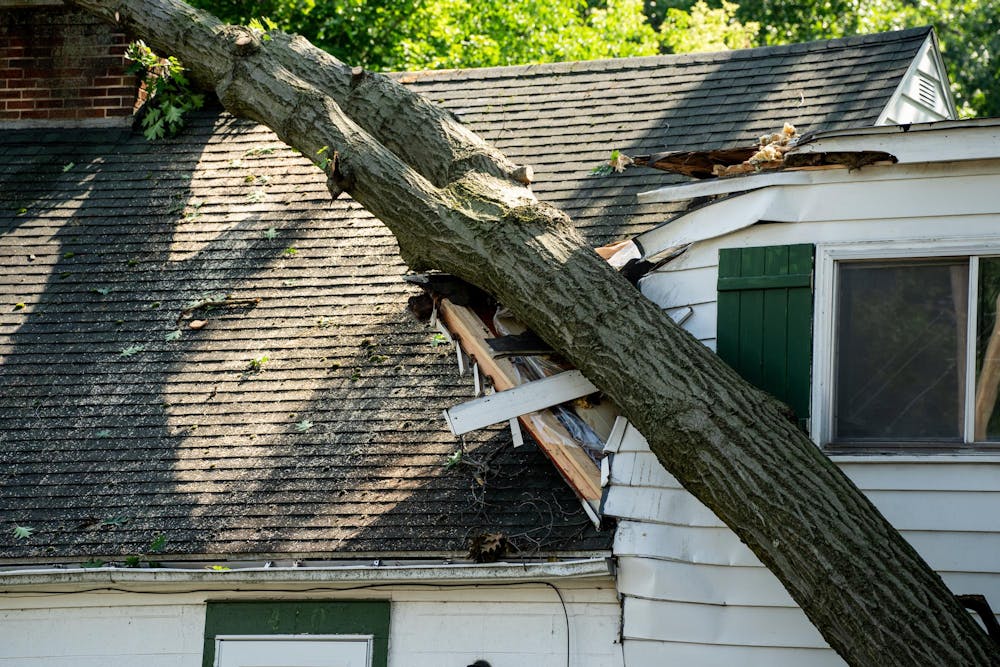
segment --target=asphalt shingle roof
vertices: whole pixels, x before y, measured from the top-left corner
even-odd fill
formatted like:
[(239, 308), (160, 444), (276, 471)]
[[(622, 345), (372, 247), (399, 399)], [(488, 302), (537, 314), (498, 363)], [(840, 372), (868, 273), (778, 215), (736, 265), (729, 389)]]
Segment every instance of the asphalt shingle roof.
[[(390, 232), (346, 197), (331, 203), (320, 172), (261, 127), (214, 110), (197, 113), (179, 137), (152, 145), (129, 131), (82, 129), (4, 130), (0, 136), (0, 516), (0, 561), (65, 560), (138, 554), (160, 533), (168, 538), (164, 559), (195, 555), (321, 555), (460, 554), (477, 531), (505, 532), (527, 551), (607, 549), (610, 536), (594, 532), (568, 488), (533, 445), (514, 450), (502, 428), (468, 437), (466, 464), (449, 469), (443, 465), (460, 444), (446, 429), (440, 410), (470, 397), (471, 381), (457, 376), (452, 349), (435, 344), (434, 331), (404, 309), (415, 289), (400, 280), (405, 270)], [(633, 154), (744, 143), (789, 121), (809, 130), (873, 123), (928, 33), (920, 30), (832, 42), (728, 53), (400, 75), (410, 85), (446, 106), (518, 162), (535, 166), (538, 198), (564, 206), (594, 243), (636, 233), (668, 218), (671, 208), (636, 205), (635, 193), (670, 181), (662, 172), (632, 170), (616, 178), (588, 174), (614, 147)], [(207, 326), (196, 331), (180, 315), (193, 304), (227, 298), (259, 301), (195, 312)], [(27, 541), (11, 536), (14, 523), (37, 529)]]

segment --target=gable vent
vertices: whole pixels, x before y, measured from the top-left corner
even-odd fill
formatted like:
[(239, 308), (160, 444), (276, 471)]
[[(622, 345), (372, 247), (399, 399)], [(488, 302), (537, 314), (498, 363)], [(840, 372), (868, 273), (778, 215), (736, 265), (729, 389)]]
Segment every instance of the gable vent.
[(918, 87), (918, 97), (921, 102), (931, 108), (935, 108), (938, 102), (937, 90), (934, 82), (923, 75), (918, 73), (917, 79)]

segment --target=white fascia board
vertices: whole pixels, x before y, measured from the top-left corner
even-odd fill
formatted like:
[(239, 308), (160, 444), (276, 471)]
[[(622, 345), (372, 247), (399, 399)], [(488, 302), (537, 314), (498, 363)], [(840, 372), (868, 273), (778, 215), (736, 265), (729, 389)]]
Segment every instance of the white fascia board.
[(266, 587), (353, 587), (360, 584), (392, 585), (413, 582), (436, 583), (498, 583), (531, 580), (537, 581), (606, 576), (611, 575), (611, 562), (605, 557), (555, 562), (468, 564), (402, 566), (280, 567), (220, 571), (181, 569), (120, 569), (116, 568), (32, 569), (0, 572), (0, 593), (41, 589), (64, 589), (125, 588), (137, 591), (169, 589), (178, 592), (207, 589), (230, 590), (234, 588)]
[[(888, 131), (874, 132), (844, 132), (818, 136), (790, 150), (787, 155), (837, 152), (854, 152), (871, 151), (884, 152), (894, 156), (899, 165), (967, 161), (1000, 158), (1000, 120), (987, 123), (961, 122), (936, 123), (910, 127), (894, 126)], [(810, 184), (852, 177), (857, 171), (847, 169), (801, 170), (792, 169), (725, 178), (708, 179), (664, 187), (638, 194), (640, 203), (666, 203), (690, 200), (697, 197), (723, 195), (776, 185)], [(865, 176), (872, 171), (872, 167), (864, 167)]]
[(1000, 158), (1000, 123), (978, 123), (957, 121), (917, 126), (892, 126), (890, 132), (840, 134), (836, 135), (818, 136), (789, 150), (789, 155), (834, 152), (878, 151), (892, 154), (900, 164), (930, 163)]
[[(868, 166), (858, 170), (839, 169), (768, 173), (733, 179), (733, 186), (719, 183), (719, 188), (743, 186), (750, 190), (741, 194), (736, 190), (728, 197), (680, 215), (668, 222), (634, 237), (644, 259), (653, 258), (673, 248), (726, 235), (763, 220), (774, 222), (800, 222), (814, 220), (876, 219), (958, 214), (972, 214), (998, 210), (1000, 191), (990, 186), (1000, 168), (996, 162), (983, 162)], [(944, 191), (932, 186), (941, 182)]]
[(665, 203), (685, 201), (704, 196), (714, 196), (744, 192), (774, 185), (785, 184), (802, 184), (814, 182), (813, 171), (769, 171), (750, 175), (725, 178), (708, 179), (663, 187), (659, 189), (638, 194), (639, 203)]
[(771, 206), (775, 190), (765, 188), (730, 197), (694, 210), (678, 217), (667, 223), (639, 235), (633, 240), (639, 247), (644, 259), (650, 259), (673, 248), (726, 235), (752, 225), (763, 218)]
[(499, 392), (452, 407), (444, 412), (445, 418), (453, 434), (460, 435), (585, 396), (599, 390), (579, 370), (570, 370), (539, 380), (526, 383), (505, 391)]

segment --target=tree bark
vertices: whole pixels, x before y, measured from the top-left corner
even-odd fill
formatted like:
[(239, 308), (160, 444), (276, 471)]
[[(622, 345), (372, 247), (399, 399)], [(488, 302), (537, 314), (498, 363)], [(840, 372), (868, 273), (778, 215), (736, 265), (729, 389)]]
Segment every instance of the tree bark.
[(344, 191), (384, 222), (397, 237), (404, 260), (415, 269), (436, 268), (458, 276), (490, 292), (602, 389), (644, 435), (659, 460), (693, 495), (714, 511), (779, 579), (833, 648), (851, 665), (1000, 665), (1000, 652), (960, 606), (941, 580), (866, 498), (787, 417), (781, 404), (749, 385), (639, 293), (584, 242), (561, 211), (538, 201), (517, 178), (518, 168), (442, 110), (386, 78), (344, 65), (302, 39), (274, 33), (266, 38), (245, 28), (228, 26), (175, 0), (70, 0), (145, 39), (155, 50), (181, 58), (197, 81), (215, 90), (229, 111), (264, 124), (327, 171), (332, 194)]

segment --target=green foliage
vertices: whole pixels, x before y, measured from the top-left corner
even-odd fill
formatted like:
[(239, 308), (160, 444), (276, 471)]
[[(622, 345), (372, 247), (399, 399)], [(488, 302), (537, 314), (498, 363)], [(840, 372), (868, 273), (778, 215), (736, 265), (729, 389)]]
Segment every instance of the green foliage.
[(119, 356), (126, 357), (130, 357), (135, 355), (145, 350), (146, 345), (142, 344), (133, 344), (122, 349)]
[(448, 456), (444, 465), (445, 469), (451, 469), (455, 467), (461, 463), (463, 458), (463, 450), (457, 450)]
[(269, 357), (266, 355), (261, 355), (261, 356), (254, 358), (250, 360), (248, 366), (251, 371), (258, 372), (262, 370), (265, 364), (269, 361)]
[(681, 53), (700, 51), (718, 51), (752, 47), (760, 30), (760, 24), (754, 21), (741, 22), (736, 18), (737, 4), (723, 0), (720, 8), (710, 8), (704, 0), (699, 0), (686, 12), (677, 8), (669, 8), (666, 13), (660, 26), (660, 33), (664, 46), (672, 52)]
[(183, 126), (183, 115), (204, 105), (204, 96), (193, 91), (179, 61), (175, 57), (159, 58), (144, 42), (140, 40), (129, 44), (126, 53), (126, 58), (133, 62), (128, 71), (137, 75), (145, 83), (149, 97), (144, 115), (141, 122), (147, 139), (154, 140), (173, 135)]
[(302, 34), (343, 61), (377, 70), (389, 70), (506, 65), (726, 49), (827, 39), (931, 24), (936, 28), (962, 115), (1000, 115), (1000, 57), (1000, 0), (743, 0), (738, 5), (722, 0), (634, 0), (344, 0), (332, 3), (313, 0), (193, 0), (195, 4), (230, 22), (247, 24), (262, 33), (276, 28)]
[(12, 532), (14, 538), (23, 540), (30, 539), (36, 529), (34, 527), (15, 525)]
[[(252, 29), (273, 28), (297, 32), (344, 61), (377, 70), (405, 70), (454, 67), (475, 67), (649, 55), (665, 51), (702, 50), (720, 43), (743, 45), (742, 37), (747, 33), (734, 17), (728, 5), (721, 9), (702, 8), (687, 18), (687, 7), (675, 7), (670, 25), (683, 24), (688, 27), (663, 29), (661, 19), (644, 11), (643, 0), (389, 0), (344, 0), (333, 4), (308, 0), (265, 0), (247, 3), (234, 0), (194, 0), (193, 4), (209, 10), (228, 22), (247, 23)], [(266, 15), (272, 19), (267, 25), (254, 24), (255, 17)], [(681, 29), (687, 37), (671, 33)]]
[(440, 0), (423, 5), (413, 19), (421, 30), (401, 41), (400, 65), (407, 69), (462, 67), (478, 67), (644, 55), (656, 54), (659, 49), (657, 35), (645, 19), (641, 0), (610, 0), (590, 6), (582, 0), (525, 0), (518, 2), (503, 0)]
[(158, 534), (153, 540), (146, 551), (151, 554), (160, 553), (164, 548), (167, 542), (167, 536), (164, 534)]
[(295, 424), (296, 431), (300, 432), (304, 432), (310, 430), (313, 426), (313, 422), (307, 419), (303, 419)]

